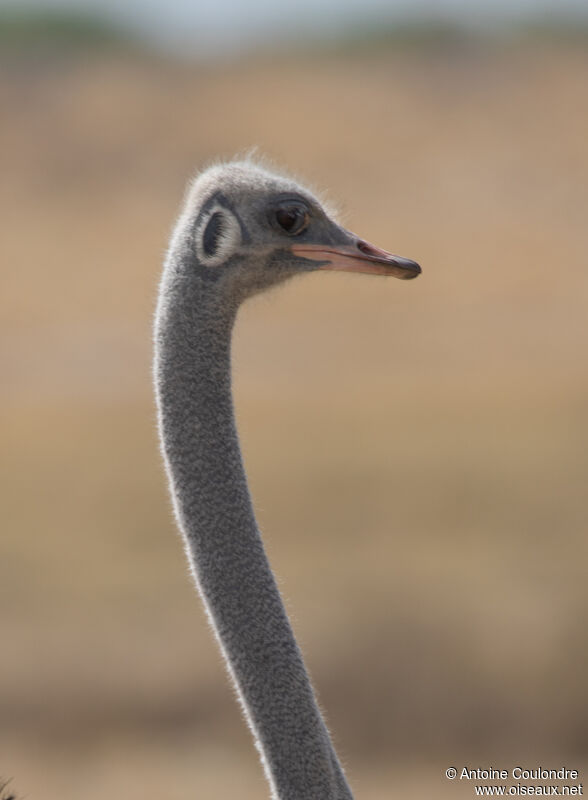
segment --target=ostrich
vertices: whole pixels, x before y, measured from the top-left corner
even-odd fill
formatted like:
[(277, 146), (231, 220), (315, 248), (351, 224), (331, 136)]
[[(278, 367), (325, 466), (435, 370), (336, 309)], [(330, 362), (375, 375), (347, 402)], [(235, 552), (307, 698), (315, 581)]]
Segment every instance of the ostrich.
[(297, 274), (336, 269), (412, 278), (420, 273), (419, 265), (373, 246), (338, 225), (315, 195), (294, 181), (250, 160), (213, 165), (194, 180), (171, 238), (161, 280), (155, 323), (154, 375), (161, 445), (176, 519), (196, 583), (257, 746), (273, 800), (352, 800), (352, 795), (320, 711), (263, 546), (247, 484), (233, 412), (230, 356), (232, 327), (241, 301)]

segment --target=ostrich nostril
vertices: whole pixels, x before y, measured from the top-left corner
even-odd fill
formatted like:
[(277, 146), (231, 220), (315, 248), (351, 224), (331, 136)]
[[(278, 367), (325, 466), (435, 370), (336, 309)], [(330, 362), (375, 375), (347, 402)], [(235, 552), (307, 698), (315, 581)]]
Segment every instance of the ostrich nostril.
[(363, 253), (369, 256), (376, 257), (381, 257), (381, 251), (372, 246), (368, 243), (362, 240), (358, 240), (356, 244), (357, 248)]

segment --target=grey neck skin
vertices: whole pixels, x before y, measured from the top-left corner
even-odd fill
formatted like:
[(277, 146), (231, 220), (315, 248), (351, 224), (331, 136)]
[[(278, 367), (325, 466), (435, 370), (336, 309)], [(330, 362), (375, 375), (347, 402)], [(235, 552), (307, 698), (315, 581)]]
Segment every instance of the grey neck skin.
[(222, 292), (175, 262), (172, 254), (164, 271), (155, 328), (155, 378), (162, 446), (176, 515), (196, 582), (227, 663), (260, 753), (275, 800), (353, 800), (322, 717), (267, 559), (252, 508), (235, 425), (231, 391), (230, 342), (237, 308), (223, 304)]

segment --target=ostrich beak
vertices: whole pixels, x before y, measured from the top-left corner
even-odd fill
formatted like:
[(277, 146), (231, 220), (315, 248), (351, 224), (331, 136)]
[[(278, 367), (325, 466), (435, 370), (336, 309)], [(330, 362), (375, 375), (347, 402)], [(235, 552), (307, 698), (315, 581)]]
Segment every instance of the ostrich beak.
[(365, 241), (353, 236), (353, 243), (344, 245), (332, 245), (308, 244), (292, 245), (291, 250), (297, 256), (319, 262), (317, 269), (330, 270), (339, 270), (392, 276), (402, 279), (412, 279), (421, 273), (421, 267), (415, 261), (392, 254)]

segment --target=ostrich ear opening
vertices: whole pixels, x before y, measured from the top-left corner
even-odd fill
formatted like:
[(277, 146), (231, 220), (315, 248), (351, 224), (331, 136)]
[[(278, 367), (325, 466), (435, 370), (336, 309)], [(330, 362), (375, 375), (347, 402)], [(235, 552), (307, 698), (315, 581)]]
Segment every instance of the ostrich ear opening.
[(198, 223), (195, 233), (195, 240), (198, 259), (201, 264), (208, 267), (218, 267), (229, 258), (241, 243), (241, 230), (240, 225), (234, 214), (227, 207), (216, 204), (206, 212)]

